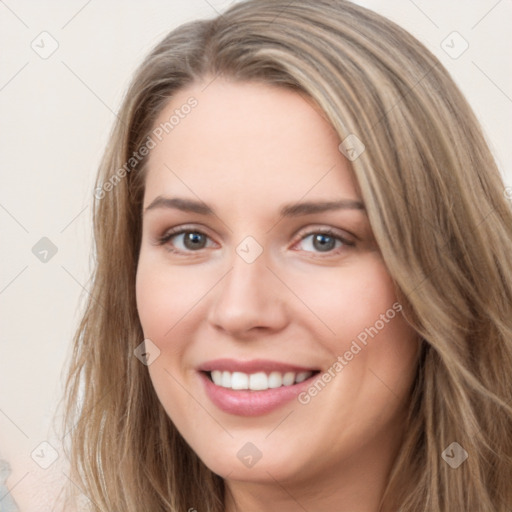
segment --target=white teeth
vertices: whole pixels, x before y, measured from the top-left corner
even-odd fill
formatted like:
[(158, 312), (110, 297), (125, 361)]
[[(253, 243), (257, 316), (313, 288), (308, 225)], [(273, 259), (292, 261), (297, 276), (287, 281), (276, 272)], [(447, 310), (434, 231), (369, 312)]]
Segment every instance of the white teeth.
[(211, 376), (214, 383), (219, 386), (222, 385), (222, 372), (217, 370), (215, 370), (211, 372)]
[(269, 374), (263, 372), (259, 372), (251, 374), (247, 374), (242, 372), (234, 372), (214, 370), (210, 373), (213, 383), (218, 386), (235, 390), (250, 390), (257, 391), (278, 388), (282, 386), (290, 386), (304, 381), (313, 375), (313, 371), (297, 372), (287, 372), (283, 373), (274, 371)]
[(264, 390), (269, 388), (268, 383), (268, 379), (267, 375), (263, 372), (258, 372), (250, 375), (249, 380), (249, 389), (254, 390)]
[(283, 384), (284, 386), (288, 386), (292, 385), (295, 381), (295, 373), (293, 372), (288, 372), (283, 375)]
[(231, 376), (231, 388), (237, 390), (248, 389), (249, 387), (249, 377), (247, 374), (239, 372), (233, 372)]
[(295, 379), (295, 382), (298, 383), (302, 382), (308, 378), (310, 376), (311, 372), (300, 372), (302, 373), (298, 373)]
[(277, 372), (271, 372), (269, 376), (268, 377), (268, 387), (271, 388), (277, 388), (282, 386), (283, 381), (281, 373)]

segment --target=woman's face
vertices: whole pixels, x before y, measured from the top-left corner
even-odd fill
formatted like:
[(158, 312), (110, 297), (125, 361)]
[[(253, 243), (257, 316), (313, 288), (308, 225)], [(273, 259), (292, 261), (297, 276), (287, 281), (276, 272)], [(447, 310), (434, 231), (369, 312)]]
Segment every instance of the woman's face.
[(373, 468), (396, 452), (402, 430), (404, 408), (416, 370), (417, 338), (402, 316), (392, 282), (374, 240), (354, 175), (339, 147), (337, 135), (312, 103), (293, 91), (255, 83), (234, 83), (218, 78), (208, 85), (198, 83), (176, 94), (155, 123), (155, 146), (150, 152), (144, 200), (143, 233), (137, 277), (137, 305), (150, 357), (149, 373), (159, 400), (186, 441), (210, 469), (231, 481), (286, 482), (338, 477), (342, 471), (370, 479)]

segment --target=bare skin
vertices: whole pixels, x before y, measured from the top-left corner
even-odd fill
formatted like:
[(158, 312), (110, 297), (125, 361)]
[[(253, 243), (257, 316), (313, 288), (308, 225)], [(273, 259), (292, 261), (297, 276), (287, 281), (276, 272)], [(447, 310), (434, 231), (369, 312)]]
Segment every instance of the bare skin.
[[(144, 333), (158, 348), (161, 354), (148, 369), (158, 397), (184, 438), (211, 470), (224, 477), (227, 485), (226, 511), (271, 511), (376, 512), (402, 437), (404, 411), (415, 374), (417, 357), (416, 336), (399, 312), (394, 286), (374, 240), (355, 177), (340, 149), (337, 135), (312, 103), (294, 92), (256, 83), (233, 83), (217, 77), (208, 87), (197, 83), (175, 95), (155, 124), (163, 122), (193, 95), (198, 105), (151, 151), (144, 200), (143, 233), (137, 279), (137, 302)], [(205, 390), (205, 379), (197, 367), (219, 358), (247, 361), (263, 359), (317, 369), (316, 379), (330, 373), (318, 392), (307, 386), (302, 395), (263, 414), (248, 416), (226, 411), (214, 404)], [(341, 202), (341, 207), (316, 212), (293, 210), (282, 216), (286, 204)], [(186, 211), (156, 198), (182, 198), (208, 205), (213, 213)], [(262, 458), (249, 467), (237, 454), (249, 442), (256, 447)], [(251, 264), (243, 257), (263, 249)], [(168, 234), (171, 228), (186, 228), (187, 233)], [(157, 239), (170, 234), (162, 244)]]

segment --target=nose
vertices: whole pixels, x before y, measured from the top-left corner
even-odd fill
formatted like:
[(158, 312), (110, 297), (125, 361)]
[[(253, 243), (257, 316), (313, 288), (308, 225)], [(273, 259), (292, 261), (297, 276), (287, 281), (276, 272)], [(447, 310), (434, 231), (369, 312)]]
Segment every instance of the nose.
[(285, 299), (283, 290), (275, 276), (267, 267), (266, 259), (262, 255), (254, 262), (248, 263), (236, 254), (234, 254), (232, 267), (216, 288), (216, 293), (212, 298), (212, 304), (210, 308), (208, 318), (211, 325), (237, 338), (241, 338), (257, 334), (276, 332), (284, 328), (288, 322)]

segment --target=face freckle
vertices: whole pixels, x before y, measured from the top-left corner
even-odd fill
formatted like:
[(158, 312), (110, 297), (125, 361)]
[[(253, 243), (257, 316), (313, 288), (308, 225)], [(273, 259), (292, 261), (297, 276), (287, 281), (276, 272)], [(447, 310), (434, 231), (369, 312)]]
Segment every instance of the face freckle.
[[(293, 91), (257, 83), (235, 83), (217, 79), (204, 90), (199, 83), (177, 93), (157, 119), (156, 126), (193, 95), (198, 106), (150, 152), (144, 200), (143, 233), (137, 276), (137, 304), (144, 335), (158, 347), (160, 355), (148, 368), (156, 393), (181, 435), (210, 469), (233, 480), (264, 481), (271, 477), (291, 484), (301, 479), (332, 481), (344, 472), (363, 473), (375, 458), (386, 459), (399, 444), (404, 408), (416, 371), (417, 337), (403, 318), (393, 282), (375, 244), (360, 192), (349, 162), (338, 149), (339, 138), (312, 102)], [(254, 467), (244, 463), (244, 456), (259, 457)]]

